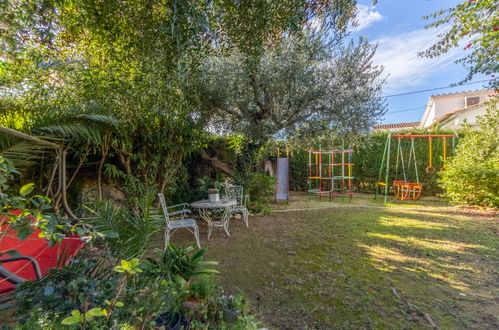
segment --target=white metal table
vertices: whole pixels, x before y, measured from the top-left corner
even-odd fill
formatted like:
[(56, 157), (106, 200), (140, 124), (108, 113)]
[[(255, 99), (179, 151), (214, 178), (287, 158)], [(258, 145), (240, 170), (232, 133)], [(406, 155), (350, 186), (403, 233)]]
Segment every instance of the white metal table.
[[(207, 222), (208, 228), (208, 240), (210, 239), (211, 233), (213, 228), (219, 228), (223, 229), (228, 236), (230, 236), (228, 229), (229, 224), (229, 220), (232, 213), (232, 208), (237, 205), (237, 200), (227, 199), (223, 199), (217, 202), (212, 202), (208, 200), (202, 200), (191, 203), (190, 205), (193, 209), (197, 209), (200, 217)], [(220, 215), (219, 220), (214, 220), (219, 213)]]

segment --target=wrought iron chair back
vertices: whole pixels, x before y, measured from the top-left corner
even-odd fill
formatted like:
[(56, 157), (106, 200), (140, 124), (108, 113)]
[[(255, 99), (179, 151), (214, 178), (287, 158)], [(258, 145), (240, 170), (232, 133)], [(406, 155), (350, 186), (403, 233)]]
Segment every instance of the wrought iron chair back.
[(232, 209), (232, 213), (235, 214), (242, 213), (244, 222), (247, 227), (249, 226), (248, 221), (249, 212), (246, 206), (246, 200), (248, 196), (244, 196), (244, 190), (242, 186), (238, 186), (227, 184), (225, 186), (225, 197), (229, 199), (236, 200), (238, 204)]
[(164, 199), (164, 194), (160, 193), (158, 193), (158, 197), (160, 202), (161, 207), (163, 211), (166, 223), (167, 227), (169, 225), (170, 219), (167, 205), (166, 204), (165, 197)]
[(228, 199), (236, 200), (237, 202), (237, 206), (245, 206), (245, 202), (244, 191), (242, 186), (229, 185), (225, 185), (225, 194)]

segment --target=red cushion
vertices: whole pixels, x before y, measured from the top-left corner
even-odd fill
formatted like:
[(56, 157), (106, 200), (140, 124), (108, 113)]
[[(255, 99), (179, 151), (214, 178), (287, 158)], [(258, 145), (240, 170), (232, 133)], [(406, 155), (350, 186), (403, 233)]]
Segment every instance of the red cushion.
[[(20, 255), (33, 257), (39, 264), (42, 276), (46, 275), (50, 268), (58, 267), (60, 268), (68, 263), (70, 258), (74, 257), (83, 244), (79, 236), (76, 235), (67, 237), (60, 242), (49, 248), (48, 242), (44, 239), (39, 237), (40, 230), (35, 231), (24, 240), (18, 240), (16, 231), (8, 230), (0, 243), (0, 252), (4, 254), (0, 259), (10, 257), (4, 253), (10, 250), (16, 250)], [(11, 262), (2, 264), (2, 266), (11, 272), (27, 280), (35, 280), (36, 276), (30, 262), (26, 260)], [(14, 289), (15, 285), (0, 277), (0, 293), (8, 292)], [(0, 221), (4, 220), (0, 217)]]

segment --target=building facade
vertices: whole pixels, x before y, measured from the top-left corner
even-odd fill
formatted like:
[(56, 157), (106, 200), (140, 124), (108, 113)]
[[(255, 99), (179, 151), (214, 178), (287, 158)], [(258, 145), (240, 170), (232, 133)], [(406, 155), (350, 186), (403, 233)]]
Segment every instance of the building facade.
[(492, 97), (493, 91), (489, 90), (479, 90), (473, 91), (435, 95), (430, 97), (422, 117), (419, 128), (430, 128), (436, 125), (443, 129), (457, 129), (462, 128), (465, 123), (469, 124), (472, 128), (476, 128), (476, 117), (482, 115), (486, 112), (486, 107), (485, 103)]
[(488, 100), (492, 98), (494, 94), (494, 90), (477, 90), (464, 92), (435, 95), (430, 97), (420, 122), (402, 123), (378, 125), (373, 127), (374, 132), (382, 131), (393, 132), (415, 129), (428, 129), (437, 126), (441, 129), (448, 130), (455, 130), (463, 128), (465, 124), (470, 126), (473, 130), (477, 128), (477, 117), (485, 114)]

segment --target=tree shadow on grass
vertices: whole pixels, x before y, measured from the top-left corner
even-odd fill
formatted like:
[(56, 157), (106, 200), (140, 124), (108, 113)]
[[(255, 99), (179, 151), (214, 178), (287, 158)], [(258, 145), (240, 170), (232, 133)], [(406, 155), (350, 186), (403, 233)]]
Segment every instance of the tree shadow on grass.
[(432, 322), (443, 328), (493, 328), (499, 325), (493, 309), (498, 306), (493, 294), (498, 276), (497, 237), (477, 226), (472, 218), (462, 218), (457, 222), (444, 215), (395, 208), (391, 209), (341, 209), (308, 211), (254, 218), (250, 230), (236, 230), (229, 241), (212, 245), (209, 251), (210, 258), (220, 261), (220, 282), (229, 289), (239, 289), (251, 299), (255, 307), (271, 326), (283, 328), (429, 328)]

